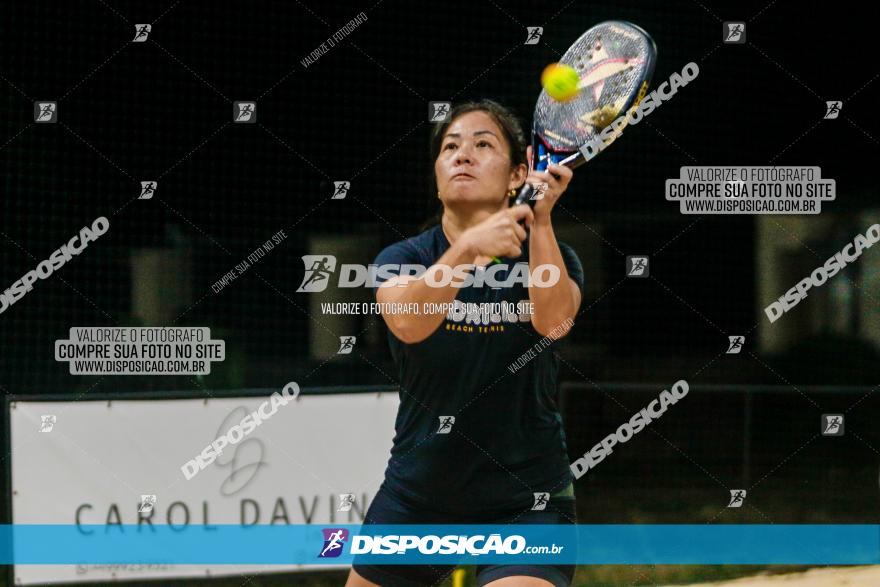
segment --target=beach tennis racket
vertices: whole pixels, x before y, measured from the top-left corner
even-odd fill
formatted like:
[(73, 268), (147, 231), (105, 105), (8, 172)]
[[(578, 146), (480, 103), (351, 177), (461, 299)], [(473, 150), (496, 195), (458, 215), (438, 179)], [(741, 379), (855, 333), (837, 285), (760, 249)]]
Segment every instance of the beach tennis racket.
[[(532, 140), (534, 169), (544, 172), (550, 163), (576, 168), (586, 162), (586, 157), (580, 151), (581, 147), (596, 139), (603, 130), (622, 116), (609, 140), (607, 136), (603, 148), (619, 137), (625, 125), (627, 113), (638, 105), (646, 93), (655, 66), (657, 50), (655, 43), (643, 29), (629, 22), (615, 20), (600, 23), (586, 31), (564, 54), (559, 62), (573, 68), (579, 76), (578, 92), (571, 100), (563, 102), (555, 100), (543, 89), (537, 101), (533, 119)], [(537, 189), (527, 182), (517, 194), (515, 205), (534, 201)]]

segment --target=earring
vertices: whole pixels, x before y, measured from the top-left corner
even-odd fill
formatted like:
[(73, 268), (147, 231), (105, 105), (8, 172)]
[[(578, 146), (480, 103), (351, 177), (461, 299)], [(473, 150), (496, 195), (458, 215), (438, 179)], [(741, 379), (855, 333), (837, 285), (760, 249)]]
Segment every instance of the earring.
[(518, 190), (512, 189), (507, 193), (508, 198), (512, 198), (516, 196)]

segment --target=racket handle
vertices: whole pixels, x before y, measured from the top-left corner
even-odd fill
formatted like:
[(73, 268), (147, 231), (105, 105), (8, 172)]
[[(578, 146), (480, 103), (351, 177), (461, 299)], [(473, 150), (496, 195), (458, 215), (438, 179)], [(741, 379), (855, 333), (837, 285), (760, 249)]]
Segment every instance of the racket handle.
[(530, 183), (526, 182), (522, 187), (519, 192), (513, 205), (520, 205), (524, 203), (532, 201), (531, 198), (534, 192), (534, 187)]
[[(545, 149), (543, 144), (539, 144), (537, 148), (539, 155), (537, 163), (534, 169), (538, 171), (546, 171), (549, 163), (557, 164), (570, 165), (570, 162), (576, 158), (572, 156), (564, 160), (558, 155), (551, 153), (545, 155)], [(520, 190), (515, 200), (513, 205), (520, 205), (528, 202), (530, 206), (534, 206), (532, 198), (533, 198), (537, 189), (527, 181)], [(552, 175), (558, 180), (559, 176), (555, 174)]]

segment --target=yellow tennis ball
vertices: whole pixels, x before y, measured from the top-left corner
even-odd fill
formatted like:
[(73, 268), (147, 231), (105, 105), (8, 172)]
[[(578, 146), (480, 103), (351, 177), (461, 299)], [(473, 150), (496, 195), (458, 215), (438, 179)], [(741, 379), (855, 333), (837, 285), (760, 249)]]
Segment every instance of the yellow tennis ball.
[(575, 69), (567, 65), (559, 63), (552, 63), (545, 68), (541, 76), (541, 84), (549, 96), (558, 101), (566, 102), (572, 99), (577, 95), (578, 91), (579, 76)]

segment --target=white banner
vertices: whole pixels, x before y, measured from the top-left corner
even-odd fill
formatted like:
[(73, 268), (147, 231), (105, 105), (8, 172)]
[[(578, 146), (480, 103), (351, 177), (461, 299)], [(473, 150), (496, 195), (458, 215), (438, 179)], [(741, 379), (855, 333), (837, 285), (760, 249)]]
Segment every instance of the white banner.
[[(382, 480), (393, 438), (398, 399), (397, 392), (318, 395), (300, 394), (237, 442), (226, 447), (212, 463), (187, 481), (181, 467), (280, 390), (267, 390), (265, 396), (213, 399), (80, 401), (74, 402), (15, 402), (11, 404), (12, 523), (18, 524), (142, 524), (146, 532), (148, 524), (330, 524), (360, 523)], [(15, 584), (219, 576), (333, 567), (292, 565), (15, 565)], [(340, 494), (354, 494), (354, 502), (348, 511), (340, 511)], [(144, 496), (156, 495), (152, 511), (138, 512)]]

